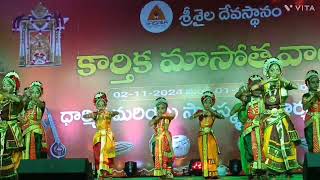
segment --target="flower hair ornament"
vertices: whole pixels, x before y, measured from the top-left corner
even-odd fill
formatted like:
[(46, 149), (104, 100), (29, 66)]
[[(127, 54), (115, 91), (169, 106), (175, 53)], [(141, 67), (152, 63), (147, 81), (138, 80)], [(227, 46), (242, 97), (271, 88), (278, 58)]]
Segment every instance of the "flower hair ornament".
[(97, 101), (100, 100), (104, 100), (106, 104), (108, 101), (106, 94), (103, 92), (99, 92), (97, 93), (96, 94), (93, 100), (93, 101), (95, 105)]
[(264, 78), (259, 75), (254, 74), (256, 75), (251, 75), (248, 80), (248, 83), (247, 84), (249, 85), (255, 82), (261, 82), (263, 79)]
[(155, 104), (157, 107), (158, 105), (163, 103), (164, 104), (168, 105), (168, 103), (166, 99), (167, 98), (162, 97), (158, 97), (157, 99), (156, 97)]
[(42, 95), (43, 91), (43, 84), (39, 81), (35, 81), (33, 82), (32, 82), (30, 86), (31, 88), (34, 87), (38, 88), (40, 91)]
[(267, 77), (269, 78), (268, 74), (269, 68), (270, 70), (271, 65), (276, 64), (278, 65), (281, 71), (282, 71), (282, 63), (279, 59), (275, 58), (271, 58), (267, 59), (264, 63), (263, 74)]
[(305, 78), (305, 84), (308, 86), (310, 78), (313, 77), (318, 77), (319, 79), (319, 75), (317, 71), (315, 70), (309, 70), (306, 75)]
[(15, 93), (18, 89), (19, 91), (20, 85), (20, 78), (18, 74), (14, 71), (10, 71), (12, 72), (8, 72), (5, 76), (3, 80), (4, 81), (5, 79), (9, 80), (9, 81), (14, 87), (14, 91)]
[(202, 96), (201, 99), (202, 104), (206, 98), (211, 98), (214, 105), (216, 100), (214, 93), (211, 91), (205, 91)]
[(264, 79), (259, 75), (252, 75), (249, 77), (249, 81), (260, 81)]

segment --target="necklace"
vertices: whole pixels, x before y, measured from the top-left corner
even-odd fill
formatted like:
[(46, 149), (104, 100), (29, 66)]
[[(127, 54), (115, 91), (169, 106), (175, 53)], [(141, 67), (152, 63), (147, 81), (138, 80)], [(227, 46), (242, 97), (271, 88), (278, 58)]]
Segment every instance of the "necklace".
[(277, 99), (276, 96), (278, 88), (276, 83), (276, 85), (272, 88), (270, 84), (270, 88), (268, 92), (268, 93), (270, 97), (269, 100), (271, 103), (275, 103)]

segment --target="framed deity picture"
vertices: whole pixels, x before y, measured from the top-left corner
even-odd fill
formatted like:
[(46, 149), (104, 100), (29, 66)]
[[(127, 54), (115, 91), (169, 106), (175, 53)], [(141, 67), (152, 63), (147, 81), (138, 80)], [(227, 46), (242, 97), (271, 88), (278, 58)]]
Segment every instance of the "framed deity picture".
[(32, 11), (31, 9), (31, 14), (27, 16), (19, 16), (14, 20), (13, 25), (13, 31), (20, 32), (20, 45), (19, 62), (19, 66), (23, 67), (42, 66), (57, 66), (61, 65), (61, 34), (64, 29), (67, 22), (69, 18), (63, 17), (61, 15), (54, 13), (49, 13), (48, 9), (40, 2)]

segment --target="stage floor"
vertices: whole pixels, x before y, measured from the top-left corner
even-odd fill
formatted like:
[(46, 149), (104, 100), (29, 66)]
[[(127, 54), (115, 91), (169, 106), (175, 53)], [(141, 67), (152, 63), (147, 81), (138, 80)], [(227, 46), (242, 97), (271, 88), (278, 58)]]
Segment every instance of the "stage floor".
[[(176, 177), (173, 179), (178, 180), (203, 180), (204, 178), (200, 176), (185, 176), (183, 177)], [(227, 177), (222, 177), (219, 179), (224, 180), (248, 180), (248, 177), (246, 176), (225, 176)], [(137, 177), (133, 178), (111, 178), (114, 179), (121, 179), (126, 180), (124, 179), (137, 180), (157, 180), (160, 178), (152, 177)], [(303, 178), (301, 174), (297, 174), (299, 175), (294, 175), (289, 179), (292, 180), (302, 180)], [(281, 176), (276, 178), (278, 180), (287, 180), (288, 178), (284, 176)]]

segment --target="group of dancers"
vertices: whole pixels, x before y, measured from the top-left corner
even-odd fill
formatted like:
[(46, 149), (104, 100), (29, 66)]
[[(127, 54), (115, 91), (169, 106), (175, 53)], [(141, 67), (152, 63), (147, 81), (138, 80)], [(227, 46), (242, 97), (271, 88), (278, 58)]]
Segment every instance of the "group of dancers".
[[(265, 61), (263, 71), (265, 79), (259, 75), (254, 75), (250, 76), (246, 85), (240, 87), (235, 96), (241, 101), (232, 108), (231, 115), (237, 113), (240, 120), (243, 124), (243, 128), (240, 139), (240, 150), (242, 165), (245, 173), (252, 179), (261, 177), (274, 178), (279, 175), (284, 174), (290, 176), (293, 170), (301, 168), (297, 160), (297, 152), (296, 148), (301, 142), (298, 134), (289, 116), (285, 111), (285, 103), (288, 97), (288, 91), (297, 89), (297, 85), (283, 77), (283, 69), (281, 61), (275, 58), (270, 58)], [(201, 98), (203, 108), (192, 115), (190, 119), (199, 119), (198, 146), (199, 154), (202, 164), (203, 176), (208, 179), (214, 179), (218, 178), (217, 168), (219, 164), (219, 149), (217, 141), (212, 129), (215, 119), (224, 119), (223, 115), (216, 111), (213, 107), (216, 99), (214, 93), (210, 91), (206, 91)], [(167, 112), (168, 103), (165, 97), (160, 97), (155, 100), (155, 105), (158, 113), (149, 121), (149, 125), (154, 129), (154, 134), (151, 141), (152, 147), (152, 153), (154, 164), (154, 176), (158, 176), (162, 178), (173, 178), (173, 171), (172, 166), (174, 159), (174, 153), (172, 147), (172, 138), (169, 129), (170, 124), (176, 115)], [(99, 176), (104, 177), (112, 175), (112, 165), (115, 154), (115, 147), (113, 134), (110, 130), (110, 126), (111, 118), (119, 113), (106, 110), (107, 100), (106, 93), (100, 92), (94, 97), (94, 102), (97, 108), (96, 112), (84, 116), (96, 119), (98, 131), (94, 137), (95, 161)], [(320, 139), (319, 131), (320, 107), (319, 79), (318, 72), (314, 70), (309, 70), (306, 75), (305, 82), (310, 91), (302, 96), (303, 107), (307, 112), (305, 120), (306, 127), (305, 134), (307, 140), (309, 151), (316, 153), (320, 151), (319, 145)]]
[[(236, 104), (232, 110), (231, 114), (238, 113), (238, 116), (244, 127), (240, 137), (240, 150), (242, 165), (245, 173), (249, 175), (249, 178), (255, 179), (264, 175), (268, 177), (275, 177), (282, 174), (290, 176), (294, 170), (301, 168), (297, 161), (297, 151), (296, 147), (301, 143), (300, 137), (295, 128), (289, 116), (285, 111), (285, 103), (288, 97), (288, 91), (297, 89), (297, 85), (283, 77), (283, 71), (281, 61), (275, 58), (272, 58), (265, 61), (264, 66), (263, 73), (266, 79), (258, 75), (253, 75), (249, 77), (247, 84), (241, 87), (235, 96), (242, 102)], [(306, 74), (305, 79), (305, 83), (308, 88), (308, 92), (302, 95), (302, 99), (303, 109), (307, 111), (305, 118), (305, 136), (308, 146), (309, 153), (320, 153), (319, 145), (320, 141), (320, 128), (319, 124), (320, 114), (320, 92), (318, 91), (319, 85), (319, 73), (315, 70), (309, 70)]]
[[(288, 90), (297, 89), (297, 85), (283, 77), (282, 62), (275, 58), (265, 60), (263, 71), (265, 79), (259, 75), (251, 75), (246, 84), (239, 89), (235, 96), (241, 101), (232, 108), (231, 115), (237, 113), (240, 120), (243, 124), (243, 129), (240, 138), (240, 151), (243, 170), (251, 179), (263, 176), (272, 177), (282, 174), (290, 175), (293, 170), (301, 168), (297, 161), (296, 146), (301, 143), (299, 135), (284, 108), (288, 97)], [(3, 87), (0, 93), (0, 113), (1, 162), (0, 177), (16, 177), (16, 172), (20, 159), (36, 159), (45, 157), (45, 134), (41, 124), (41, 119), (46, 105), (40, 98), (43, 92), (42, 84), (37, 81), (31, 83), (30, 87), (26, 88), (23, 95), (17, 94), (20, 84), (18, 75), (14, 72), (10, 72), (3, 78)], [(103, 178), (112, 176), (114, 160), (116, 156), (114, 135), (111, 128), (111, 119), (120, 113), (107, 110), (108, 96), (103, 92), (98, 92), (92, 100), (97, 110), (82, 117), (87, 118), (92, 118), (96, 123), (97, 130), (93, 138), (94, 159), (98, 177)], [(212, 129), (215, 119), (224, 119), (223, 115), (213, 108), (216, 98), (213, 92), (206, 90), (201, 98), (203, 108), (195, 112), (190, 119), (198, 119), (199, 123), (198, 142), (199, 155), (202, 163), (203, 176), (208, 179), (218, 179), (217, 169), (219, 164), (219, 149), (217, 141)], [(169, 128), (171, 121), (175, 118), (175, 114), (167, 112), (168, 102), (165, 97), (158, 97), (155, 101), (157, 113), (148, 124), (155, 130), (152, 139), (152, 155), (154, 163), (154, 175), (166, 179), (172, 179), (174, 175), (172, 165), (174, 161), (174, 153), (172, 147), (172, 138)], [(306, 73), (305, 82), (309, 90), (302, 98), (303, 108), (307, 111), (305, 119), (305, 135), (308, 145), (309, 152), (320, 153), (320, 130), (319, 126), (320, 108), (319, 76), (317, 71), (311, 70)]]
[[(114, 136), (111, 130), (111, 121), (113, 117), (119, 114), (117, 111), (109, 111), (106, 109), (108, 100), (106, 94), (103, 92), (98, 92), (95, 96), (93, 100), (97, 110), (95, 112), (82, 116), (85, 118), (92, 118), (96, 121), (97, 129), (93, 139), (93, 143), (95, 166), (99, 178), (103, 179), (103, 178), (112, 176), (113, 170), (113, 164), (115, 156), (115, 143)], [(152, 153), (154, 164), (154, 175), (163, 178), (170, 179), (174, 178), (172, 165), (174, 160), (174, 153), (172, 147), (172, 137), (169, 128), (171, 121), (175, 118), (175, 114), (167, 113), (168, 103), (165, 97), (160, 97), (155, 100), (155, 103), (157, 114), (149, 122), (149, 124), (154, 130), (152, 141)], [(199, 110), (193, 115), (191, 119), (198, 118), (200, 122), (199, 141), (199, 150), (202, 163), (203, 161), (204, 171), (204, 177), (218, 177), (217, 170), (218, 155), (219, 151), (216, 139), (213, 134), (212, 127), (216, 118), (222, 119), (225, 117), (212, 108), (212, 107), (215, 102), (215, 95), (210, 91), (206, 91), (201, 99), (205, 110)]]
[(47, 146), (45, 132), (42, 125), (42, 118), (45, 108), (45, 102), (39, 99), (43, 92), (42, 82), (36, 81), (32, 82), (29, 87), (25, 87), (23, 94), (19, 96), (18, 91), (20, 87), (20, 78), (16, 72), (13, 71), (6, 74), (2, 82), (2, 88), (0, 91), (0, 137), (0, 179), (18, 179), (16, 171), (20, 163), (20, 159), (28, 159), (32, 160), (36, 159), (47, 158)]

